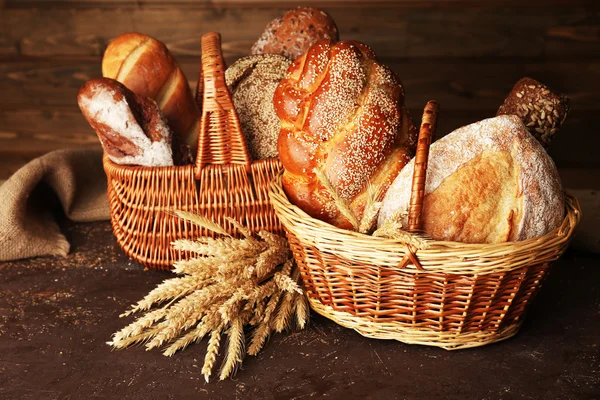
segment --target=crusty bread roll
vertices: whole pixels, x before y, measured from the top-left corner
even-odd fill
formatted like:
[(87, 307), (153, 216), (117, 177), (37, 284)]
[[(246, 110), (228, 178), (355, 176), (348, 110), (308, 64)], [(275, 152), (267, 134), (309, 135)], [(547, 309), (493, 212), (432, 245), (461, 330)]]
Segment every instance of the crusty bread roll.
[[(523, 240), (544, 235), (559, 226), (564, 216), (564, 197), (558, 173), (552, 160), (540, 144), (527, 130), (517, 116), (507, 115), (484, 120), (458, 129), (432, 144), (430, 149), (422, 213), (423, 231), (434, 239), (472, 243), (494, 243)], [(400, 173), (385, 195), (377, 226), (382, 227), (389, 218), (403, 218), (402, 225), (406, 226), (406, 216), (402, 214), (408, 209), (414, 165), (414, 159)]]
[(261, 36), (253, 46), (250, 54), (279, 54), (293, 60), (306, 52), (308, 48), (318, 41), (323, 39), (336, 41), (339, 40), (338, 29), (333, 19), (325, 12), (316, 8), (299, 7), (285, 13), (283, 17), (272, 20), (267, 26)]
[[(383, 193), (415, 152), (417, 132), (405, 109), (403, 88), (394, 73), (376, 61), (374, 53), (365, 45), (352, 41), (345, 41), (335, 44), (322, 40), (314, 45), (289, 68), (286, 78), (281, 81), (274, 95), (275, 110), (281, 121), (281, 129), (278, 141), (279, 156), (284, 168), (283, 187), (291, 202), (312, 216), (343, 228), (352, 228), (350, 221), (340, 213), (331, 193), (315, 173), (315, 169), (322, 171), (339, 196), (346, 201), (358, 220), (362, 219), (368, 193)], [(370, 185), (376, 190), (368, 191)]]
[(521, 79), (516, 83), (504, 102), (497, 111), (497, 115), (517, 115), (526, 126), (532, 135), (547, 149), (550, 145), (551, 141), (564, 122), (570, 109), (570, 100), (565, 96), (559, 93), (554, 92), (545, 85), (529, 77), (526, 77)]
[(198, 136), (197, 127), (200, 117), (200, 113), (187, 80), (174, 58), (163, 43), (149, 36), (139, 33), (126, 33), (117, 37), (110, 43), (105, 52), (102, 63), (102, 72), (104, 77), (115, 79), (137, 94), (154, 99), (158, 104), (175, 134), (189, 147), (195, 157), (198, 144)]
[(291, 61), (283, 56), (275, 54), (262, 54), (245, 57), (238, 60), (227, 69), (225, 75), (226, 84), (232, 95), (232, 100), (239, 117), (242, 130), (246, 138), (252, 158), (256, 160), (277, 157), (277, 140), (280, 129), (280, 123), (273, 106), (273, 95), (278, 84), (283, 79)]
[(115, 163), (148, 166), (173, 166), (172, 140), (172, 134), (168, 125), (158, 106), (152, 99), (138, 95), (129, 90), (118, 81), (106, 78), (98, 78), (87, 81), (80, 90), (78, 96), (78, 104), (84, 116), (96, 132), (108, 157)]

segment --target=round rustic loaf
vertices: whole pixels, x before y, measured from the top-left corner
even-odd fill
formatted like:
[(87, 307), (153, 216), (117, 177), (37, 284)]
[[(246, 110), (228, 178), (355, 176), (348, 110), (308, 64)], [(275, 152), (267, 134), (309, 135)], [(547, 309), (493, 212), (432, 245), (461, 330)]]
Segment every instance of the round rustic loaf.
[[(328, 183), (360, 221), (370, 194), (384, 192), (415, 152), (417, 132), (404, 106), (404, 92), (399, 80), (392, 71), (377, 62), (371, 49), (359, 42), (345, 41), (334, 44), (329, 41), (319, 41), (294, 62), (277, 88), (274, 97), (275, 110), (281, 121), (281, 130), (278, 142), (279, 157), (285, 169), (282, 180), (284, 189), (291, 202), (312, 216), (343, 228), (352, 228), (351, 221), (343, 215), (330, 190)], [(322, 182), (315, 170), (322, 171), (328, 182)]]
[(339, 40), (338, 31), (337, 27), (333, 19), (325, 12), (316, 8), (311, 8), (299, 7), (289, 11), (283, 17), (272, 20), (266, 27), (264, 32), (251, 49), (251, 54), (279, 54), (293, 60), (307, 51), (309, 47), (318, 41), (324, 39), (336, 41)]
[(247, 141), (253, 159), (263, 159), (277, 156), (277, 140), (280, 128), (280, 123), (273, 106), (273, 97), (276, 87), (284, 76), (291, 63), (287, 58), (274, 54), (261, 54), (242, 58), (238, 60), (227, 69), (225, 75), (226, 83), (232, 95), (232, 99), (240, 120), (241, 127)]
[[(458, 129), (432, 144), (430, 149), (422, 213), (423, 231), (433, 239), (472, 243), (494, 243), (523, 240), (544, 235), (559, 226), (564, 216), (564, 197), (558, 173), (552, 160), (541, 145), (529, 132), (517, 116), (507, 115), (484, 120)], [(407, 224), (406, 212), (409, 203), (414, 164), (413, 159), (400, 173), (389, 189), (384, 199), (378, 221), (378, 228), (384, 226), (389, 219), (401, 218), (403, 227)]]

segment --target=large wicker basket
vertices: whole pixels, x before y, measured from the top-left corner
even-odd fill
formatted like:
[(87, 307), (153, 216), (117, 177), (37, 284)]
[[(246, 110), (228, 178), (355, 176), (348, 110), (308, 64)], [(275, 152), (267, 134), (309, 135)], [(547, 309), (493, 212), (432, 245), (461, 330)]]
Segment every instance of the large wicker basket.
[[(400, 241), (371, 236), (337, 228), (310, 216), (289, 202), (278, 178), (273, 181), (270, 194), (272, 203), (286, 231), (312, 309), (343, 326), (354, 329), (364, 336), (381, 339), (394, 339), (406, 343), (438, 346), (447, 349), (455, 349), (479, 346), (508, 338), (516, 334), (523, 320), (525, 310), (539, 289), (551, 263), (564, 252), (580, 218), (579, 203), (572, 197), (566, 196), (566, 217), (558, 228), (544, 236), (519, 242), (492, 244), (469, 244), (453, 242), (429, 241), (426, 249), (416, 251)], [(415, 182), (420, 179), (423, 186), (426, 164), (418, 159), (423, 156), (422, 143), (426, 143), (425, 158), (430, 144), (420, 136), (413, 185), (413, 197), (418, 199), (415, 209), (420, 210), (423, 190), (415, 197)]]
[(113, 230), (119, 244), (128, 256), (151, 268), (169, 269), (175, 260), (190, 256), (172, 248), (171, 242), (178, 239), (214, 235), (212, 231), (203, 230), (174, 216), (172, 210), (182, 210), (201, 214), (224, 226), (232, 233), (236, 232), (224, 217), (232, 217), (254, 231), (263, 229), (275, 232), (284, 232), (269, 201), (268, 192), (270, 181), (283, 169), (277, 158), (256, 161), (252, 160), (224, 79), (225, 64), (221, 52), (219, 34), (213, 32), (202, 36), (202, 63), (196, 98), (202, 112), (200, 127), (198, 152), (195, 165), (168, 167), (140, 167), (117, 165), (105, 156), (103, 162), (108, 182), (108, 192)]

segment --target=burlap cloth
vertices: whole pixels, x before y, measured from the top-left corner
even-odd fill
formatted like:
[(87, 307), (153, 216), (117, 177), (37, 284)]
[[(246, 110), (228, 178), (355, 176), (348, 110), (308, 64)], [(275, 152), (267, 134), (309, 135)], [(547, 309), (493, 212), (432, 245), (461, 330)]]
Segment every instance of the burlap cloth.
[[(56, 209), (57, 202), (69, 219), (78, 222), (106, 220), (110, 219), (106, 191), (106, 179), (102, 165), (102, 152), (98, 150), (60, 150), (45, 155), (30, 162), (18, 171), (0, 187), (0, 261), (18, 259), (44, 255), (67, 255), (69, 251), (69, 243), (59, 229), (56, 218), (61, 211)], [(597, 190), (589, 190), (567, 190), (578, 198), (582, 207), (583, 218), (571, 246), (600, 254), (600, 197)]]
[(106, 177), (102, 168), (102, 150), (68, 150), (55, 151), (31, 161), (19, 170), (0, 186), (0, 261), (26, 258), (43, 255), (68, 255), (70, 245), (59, 229), (56, 219), (56, 199), (69, 219), (79, 222), (106, 220), (110, 218), (107, 196)]

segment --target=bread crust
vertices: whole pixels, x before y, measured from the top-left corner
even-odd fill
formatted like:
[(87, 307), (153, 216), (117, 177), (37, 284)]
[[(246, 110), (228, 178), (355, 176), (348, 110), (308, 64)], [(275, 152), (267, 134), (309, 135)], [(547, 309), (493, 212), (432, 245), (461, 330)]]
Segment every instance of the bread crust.
[(371, 49), (359, 42), (345, 41), (334, 44), (329, 41), (319, 41), (289, 67), (285, 80), (281, 81), (274, 95), (275, 110), (281, 121), (278, 148), (280, 159), (285, 168), (283, 186), (290, 200), (311, 215), (340, 227), (350, 228), (351, 224), (340, 212), (331, 195), (315, 175), (314, 169), (322, 170), (339, 195), (346, 200), (359, 220), (362, 216), (369, 184), (376, 185), (379, 192), (383, 192), (415, 152), (417, 132), (404, 106), (404, 92), (398, 78), (388, 69), (377, 62)]
[(240, 120), (241, 127), (253, 159), (257, 160), (278, 156), (277, 149), (277, 140), (281, 125), (273, 106), (273, 96), (278, 83), (284, 78), (291, 61), (283, 56), (275, 54), (261, 54), (246, 57), (239, 59), (226, 70), (225, 77), (227, 86), (232, 95), (232, 99)]
[(542, 144), (544, 148), (548, 149), (552, 139), (561, 127), (565, 120), (570, 109), (570, 100), (565, 96), (559, 93), (553, 91), (545, 85), (529, 77), (525, 77), (518, 81), (497, 111), (497, 115), (514, 115), (518, 116), (528, 129), (531, 134)]
[(195, 156), (198, 144), (198, 122), (200, 118), (200, 111), (195, 101), (189, 84), (174, 58), (164, 44), (158, 40), (147, 35), (135, 32), (121, 34), (111, 42), (105, 51), (102, 63), (103, 76), (121, 82), (134, 93), (154, 99), (158, 103), (174, 133), (179, 137), (180, 141), (189, 147), (191, 152)]
[(78, 104), (85, 118), (96, 132), (106, 153), (113, 162), (120, 164), (124, 164), (148, 166), (173, 166), (172, 133), (158, 106), (152, 99), (138, 95), (129, 90), (118, 81), (106, 78), (98, 78), (87, 81), (78, 92)]
[[(558, 173), (552, 160), (540, 144), (527, 130), (517, 116), (507, 115), (484, 120), (458, 129), (435, 142), (430, 148), (422, 218), (424, 232), (435, 239), (473, 243), (491, 243), (522, 240), (543, 235), (560, 225), (564, 216), (564, 196)], [(396, 218), (408, 209), (414, 164), (413, 159), (400, 173), (387, 192), (379, 215), (378, 226), (383, 226), (388, 218)], [(407, 222), (406, 217), (402, 217), (404, 227)]]
[(278, 54), (293, 60), (303, 54), (315, 43), (320, 40), (326, 40), (339, 41), (338, 29), (333, 19), (325, 12), (316, 8), (304, 7), (299, 7), (285, 13), (281, 18), (276, 18), (269, 23), (261, 36), (252, 47), (250, 54)]

